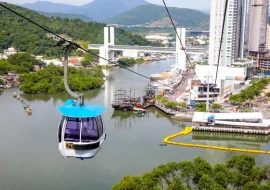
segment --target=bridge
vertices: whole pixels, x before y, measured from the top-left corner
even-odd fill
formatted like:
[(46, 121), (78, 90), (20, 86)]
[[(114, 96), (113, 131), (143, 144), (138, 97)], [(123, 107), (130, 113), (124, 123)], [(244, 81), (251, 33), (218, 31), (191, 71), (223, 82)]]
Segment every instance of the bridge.
[[(109, 45), (108, 48), (113, 51), (117, 51), (132, 50), (144, 52), (161, 53), (172, 53), (172, 54), (176, 53), (176, 48), (174, 47), (159, 47), (143, 46), (139, 46), (113, 45)], [(197, 54), (204, 54), (205, 48), (198, 47), (193, 47), (189, 48), (186, 48), (187, 52), (187, 54)], [(88, 47), (88, 49), (94, 49), (98, 50), (105, 45), (101, 44), (90, 44)]]
[(139, 52), (143, 52), (143, 53), (147, 52), (156, 53), (165, 53), (176, 54), (176, 62), (175, 66), (180, 69), (185, 70), (187, 66), (185, 49), (187, 50), (187, 54), (192, 55), (202, 55), (205, 53), (206, 49), (201, 47), (186, 48), (185, 43), (186, 28), (179, 28), (178, 27), (177, 32), (181, 39), (183, 45), (182, 47), (179, 39), (177, 35), (176, 36), (176, 47), (161, 47), (141, 46), (119, 45), (115, 45), (115, 32), (114, 27), (110, 27), (110, 31), (109, 32), (109, 27), (104, 27), (104, 44), (90, 44), (88, 45), (88, 49), (92, 50), (94, 49), (99, 50), (99, 54), (102, 58), (103, 57), (108, 60), (101, 59), (100, 57), (99, 61), (99, 65), (108, 65), (110, 61), (106, 61), (109, 60), (114, 60), (114, 52), (117, 51), (122, 51), (123, 53), (123, 57), (131, 57), (135, 58), (139, 57)]

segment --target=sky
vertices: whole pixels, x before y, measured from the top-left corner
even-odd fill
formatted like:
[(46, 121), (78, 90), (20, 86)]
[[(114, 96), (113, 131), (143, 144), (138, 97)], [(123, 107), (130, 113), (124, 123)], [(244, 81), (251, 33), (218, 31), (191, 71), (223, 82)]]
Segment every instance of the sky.
[[(194, 9), (205, 10), (210, 9), (210, 1), (212, 0), (165, 0), (166, 4), (171, 7), (188, 8)], [(86, 4), (94, 0), (45, 0), (50, 2), (68, 4), (75, 5), (79, 6), (80, 5)], [(38, 0), (0, 0), (8, 3), (16, 4), (33, 3), (37, 1)], [(163, 1), (161, 0), (145, 0), (151, 3), (156, 4), (163, 5)]]

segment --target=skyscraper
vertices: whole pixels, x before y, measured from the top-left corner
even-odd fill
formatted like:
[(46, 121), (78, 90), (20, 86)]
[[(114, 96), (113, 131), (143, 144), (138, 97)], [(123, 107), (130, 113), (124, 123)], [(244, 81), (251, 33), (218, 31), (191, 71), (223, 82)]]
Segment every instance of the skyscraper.
[(250, 41), (249, 47), (250, 55), (255, 56), (256, 56), (256, 53), (263, 52), (264, 52), (266, 45), (267, 24), (268, 20), (268, 0), (252, 0), (251, 16), (251, 20)]
[[(249, 32), (249, 18), (250, 4), (251, 6), (250, 0), (229, 0), (227, 6), (227, 11), (225, 21), (224, 33), (223, 34), (221, 51), (220, 58), (220, 66), (230, 66), (234, 60), (243, 59), (245, 52), (247, 52)], [(226, 0), (212, 0), (211, 4), (210, 25), (210, 31), (209, 54), (209, 65), (217, 65), (218, 61), (218, 57), (220, 45), (220, 41), (222, 29), (224, 15), (225, 5)]]
[(244, 57), (248, 56), (248, 50), (249, 38), (250, 24), (251, 0), (238, 0), (237, 11), (236, 36), (236, 37), (235, 57), (233, 58), (243, 60)]

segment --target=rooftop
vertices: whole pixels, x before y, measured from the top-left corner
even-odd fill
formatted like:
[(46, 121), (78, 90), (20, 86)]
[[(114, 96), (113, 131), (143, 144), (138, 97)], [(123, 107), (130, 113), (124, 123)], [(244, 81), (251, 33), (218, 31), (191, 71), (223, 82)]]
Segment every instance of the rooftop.
[(207, 122), (208, 117), (213, 115), (215, 116), (215, 120), (238, 120), (236, 119), (243, 120), (262, 120), (263, 118), (263, 116), (261, 112), (246, 112), (234, 113), (236, 112), (228, 113), (219, 113), (201, 112), (195, 112), (192, 121), (195, 122)]

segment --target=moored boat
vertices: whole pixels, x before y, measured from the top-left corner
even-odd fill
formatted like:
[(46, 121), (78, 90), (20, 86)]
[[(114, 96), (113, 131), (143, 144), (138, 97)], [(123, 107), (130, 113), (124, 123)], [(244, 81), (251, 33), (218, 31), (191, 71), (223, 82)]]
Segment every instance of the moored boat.
[(26, 111), (28, 114), (29, 115), (33, 114), (32, 113), (32, 108), (31, 107), (27, 107)]

